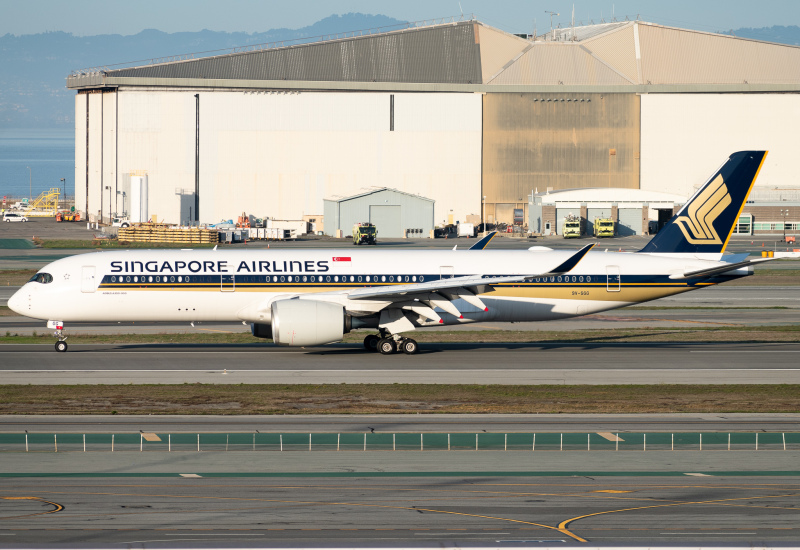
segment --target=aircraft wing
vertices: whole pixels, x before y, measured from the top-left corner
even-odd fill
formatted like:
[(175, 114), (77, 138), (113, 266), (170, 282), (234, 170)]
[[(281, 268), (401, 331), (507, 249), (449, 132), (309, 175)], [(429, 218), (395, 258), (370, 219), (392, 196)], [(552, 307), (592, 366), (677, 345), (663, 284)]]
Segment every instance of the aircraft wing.
[(756, 264), (774, 260), (776, 258), (758, 258), (758, 259), (736, 262), (720, 266), (704, 269), (685, 272), (682, 274), (674, 274), (670, 276), (670, 279), (685, 279), (706, 277), (726, 273), (726, 272)]
[[(428, 282), (356, 289), (348, 292), (348, 298), (352, 300), (366, 300), (403, 301), (413, 299), (418, 295), (427, 295), (440, 292), (453, 295), (465, 296), (483, 293), (491, 290), (490, 286), (503, 283), (523, 282), (538, 277), (560, 275), (571, 271), (595, 244), (589, 244), (582, 248), (562, 263), (543, 273), (497, 277), (492, 277), (479, 275), (445, 278)], [(480, 303), (479, 300), (469, 301)]]

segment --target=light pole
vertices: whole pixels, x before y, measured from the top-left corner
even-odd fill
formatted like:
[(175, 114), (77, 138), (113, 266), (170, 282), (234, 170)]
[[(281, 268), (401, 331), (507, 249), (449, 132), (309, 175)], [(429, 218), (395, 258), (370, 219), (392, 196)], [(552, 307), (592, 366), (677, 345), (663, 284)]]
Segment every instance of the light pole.
[(117, 191), (117, 194), (122, 196), (122, 216), (125, 216), (126, 213), (125, 208), (125, 200), (126, 192), (124, 191)]
[(66, 199), (65, 182), (65, 178), (60, 178), (60, 182), (62, 183), (62, 187), (64, 192), (63, 197), (64, 205), (64, 209), (66, 209)]
[[(111, 203), (112, 195), (111, 190), (112, 190), (111, 186), (105, 186), (105, 189), (108, 189), (109, 193), (109, 226), (111, 223)], [(102, 211), (101, 213), (101, 223), (102, 221)]]
[(486, 213), (486, 196), (483, 196), (483, 209), (482, 218), (483, 230), (483, 234), (484, 238), (487, 234)]
[(782, 224), (783, 230), (783, 242), (786, 242), (786, 217), (788, 216), (789, 212), (788, 208), (786, 209), (781, 209)]
[(32, 202), (32, 171), (30, 167), (27, 167), (29, 171), (29, 202)]

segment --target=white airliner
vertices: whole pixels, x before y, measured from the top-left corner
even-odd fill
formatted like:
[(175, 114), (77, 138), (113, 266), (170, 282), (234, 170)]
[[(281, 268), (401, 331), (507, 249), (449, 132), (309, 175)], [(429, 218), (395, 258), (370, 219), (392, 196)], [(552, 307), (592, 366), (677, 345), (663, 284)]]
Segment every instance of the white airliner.
[(766, 155), (766, 151), (735, 152), (709, 180), (641, 251), (634, 253), (590, 251), (592, 244), (576, 251), (558, 251), (543, 247), (512, 251), (484, 249), (491, 235), (467, 250), (363, 250), (295, 249), (143, 251), (136, 250), (92, 253), (61, 259), (46, 266), (8, 300), (9, 308), (22, 315), (48, 321), (48, 327), (56, 329), (56, 350), (67, 351), (64, 322), (169, 321), (242, 321), (251, 323), (253, 334), (287, 346), (314, 346), (338, 341), (353, 328), (375, 328), (378, 333), (365, 337), (364, 347), (384, 354), (417, 352), (417, 343), (404, 334), (420, 327), (498, 321), (543, 321), (591, 314), (717, 284), (752, 274), (752, 265), (767, 259), (746, 259), (747, 255), (722, 256)]

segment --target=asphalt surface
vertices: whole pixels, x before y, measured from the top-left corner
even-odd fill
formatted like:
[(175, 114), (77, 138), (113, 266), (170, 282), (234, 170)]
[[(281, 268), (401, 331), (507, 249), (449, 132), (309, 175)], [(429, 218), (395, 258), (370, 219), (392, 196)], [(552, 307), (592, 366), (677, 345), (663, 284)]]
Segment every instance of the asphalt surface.
[(6, 384), (58, 384), (197, 383), (228, 384), (251, 383), (372, 383), (561, 384), (800, 384), (800, 367), (797, 362), (800, 343), (755, 344), (726, 343), (712, 344), (426, 344), (413, 357), (400, 354), (385, 356), (366, 351), (359, 345), (333, 345), (322, 348), (282, 348), (269, 344), (215, 345), (104, 344), (71, 346), (69, 352), (57, 355), (51, 345), (2, 345), (2, 378)]
[[(796, 509), (800, 506), (800, 451), (583, 452), (319, 452), (307, 453), (187, 452), (3, 453), (0, 457), (0, 547), (200, 547), (559, 546), (583, 544), (774, 545), (794, 545), (800, 538)], [(3, 383), (254, 382), (375, 382), (412, 381), (498, 383), (800, 383), (796, 358), (799, 344), (636, 345), (424, 345), (420, 355), (381, 357), (351, 346), (288, 350), (269, 346), (72, 345), (68, 354), (57, 354), (48, 346), (0, 346), (0, 370)], [(187, 417), (0, 417), (0, 431), (60, 433), (282, 431), (348, 432), (361, 431), (449, 432), (454, 431), (799, 431), (799, 415), (503, 415), (236, 417), (203, 416)], [(797, 324), (800, 305), (799, 287), (718, 287), (654, 302), (655, 307), (706, 307), (714, 309), (624, 310), (553, 323), (526, 323), (463, 327), (469, 330), (579, 330), (585, 328)], [(248, 331), (248, 327), (232, 324), (186, 325), (136, 323), (67, 326), (70, 333)], [(0, 238), (92, 238), (85, 225), (38, 220), (23, 224), (2, 224)], [(2, 268), (36, 269), (60, 257), (91, 250), (0, 250)], [(494, 239), (492, 248), (577, 248), (589, 240), (503, 238)], [(378, 247), (467, 247), (473, 240), (382, 241)], [(43, 332), (43, 322), (0, 316), (1, 333)], [(346, 241), (312, 239), (293, 243), (249, 243), (249, 247), (349, 247)], [(600, 242), (600, 248), (639, 250), (649, 237), (627, 237)], [(734, 238), (728, 249), (733, 252), (762, 250), (751, 238)], [(769, 263), (769, 269), (796, 268), (797, 262)], [(4, 304), (14, 288), (0, 289), (0, 304)]]
[(671, 414), (616, 414), (608, 415), (586, 414), (494, 414), (490, 415), (460, 414), (421, 415), (417, 414), (383, 415), (172, 415), (95, 415), (91, 416), (69, 415), (0, 415), (0, 433), (21, 433), (26, 430), (31, 433), (137, 433), (141, 431), (159, 433), (204, 433), (251, 432), (272, 433), (291, 432), (338, 433), (394, 433), (398, 432), (415, 433), (486, 432), (490, 433), (573, 432), (656, 432), (671, 433), (684, 431), (701, 432), (800, 432), (800, 413), (675, 413)]
[(800, 504), (800, 451), (614, 452), (445, 451), (388, 453), (337, 452), (209, 453), (10, 453), (3, 456), (6, 474), (0, 487), (0, 533), (2, 546), (92, 544), (139, 547), (336, 546), (570, 546), (585, 542), (600, 544), (795, 544), (800, 535), (796, 509)]

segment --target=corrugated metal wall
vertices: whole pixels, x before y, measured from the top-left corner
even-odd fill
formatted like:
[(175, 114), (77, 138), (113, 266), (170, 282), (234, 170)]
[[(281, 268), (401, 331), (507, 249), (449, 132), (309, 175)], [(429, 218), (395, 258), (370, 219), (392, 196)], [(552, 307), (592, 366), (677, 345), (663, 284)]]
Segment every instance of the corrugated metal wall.
[(733, 152), (744, 150), (770, 150), (756, 182), (756, 187), (773, 188), (797, 187), (800, 159), (800, 94), (648, 94), (642, 96), (642, 189), (671, 192), (689, 197), (696, 186), (702, 185)]
[(331, 81), (445, 83), (482, 83), (479, 48), (476, 43), (473, 22), (453, 25), (408, 30), (386, 34), (284, 48), (242, 53), (112, 71), (107, 72), (112, 77), (189, 78), (222, 79)]
[(618, 209), (618, 219), (617, 236), (623, 236), (642, 234), (642, 210), (641, 206), (632, 208), (625, 208), (621, 206)]
[(540, 191), (588, 187), (639, 188), (640, 98), (635, 94), (581, 94), (491, 93), (484, 95), (483, 194), (487, 196), (487, 216), (494, 215), (498, 221), (511, 222), (509, 212), (527, 205), (526, 197), (533, 189)]
[[(323, 213), (323, 197), (355, 195), (371, 187), (388, 187), (437, 200), (436, 222), (444, 221), (451, 210), (460, 221), (470, 214), (480, 214), (481, 148), (481, 96), (477, 94), (394, 94), (394, 130), (390, 130), (390, 94), (386, 93), (305, 93), (283, 94), (228, 92), (200, 92), (200, 220), (205, 223), (233, 218), (244, 213), (290, 220)], [(101, 94), (90, 94), (90, 213), (100, 209), (100, 142), (105, 142), (103, 165), (105, 185), (119, 185), (111, 194), (124, 189), (124, 177), (117, 182), (117, 174), (144, 172), (149, 176), (151, 213), (168, 222), (186, 222), (194, 205), (195, 173), (195, 93), (189, 92), (135, 91), (120, 90), (118, 132), (110, 110), (115, 107), (114, 92), (106, 93), (104, 133), (101, 129)], [(77, 207), (83, 210), (82, 186), (85, 181), (85, 93), (76, 97), (76, 164)], [(104, 213), (108, 214), (108, 192), (104, 189)]]
[[(434, 203), (429, 200), (389, 190), (385, 190), (337, 202), (326, 200), (324, 209), (327, 215), (334, 212), (338, 208), (339, 215), (338, 226), (328, 223), (326, 218), (325, 233), (329, 235), (335, 235), (336, 229), (342, 229), (345, 235), (351, 234), (353, 225), (360, 222), (371, 222), (376, 223), (379, 237), (390, 238), (402, 237), (406, 229), (422, 229), (422, 233), (417, 234), (425, 238), (433, 228), (434, 216)], [(398, 207), (400, 211), (399, 228), (382, 227), (379, 221), (373, 220), (372, 216), (378, 215), (375, 206), (384, 207)]]
[[(93, 221), (99, 219), (101, 207), (107, 216), (109, 198), (108, 191), (103, 189), (104, 185), (102, 170), (104, 164), (103, 152), (101, 148), (103, 143), (103, 93), (80, 93), (75, 97), (76, 119), (75, 135), (76, 139), (75, 174), (75, 205), (77, 210), (82, 212)], [(86, 137), (87, 121), (89, 130), (88, 146)], [(88, 122), (87, 119), (87, 100), (88, 102)]]

